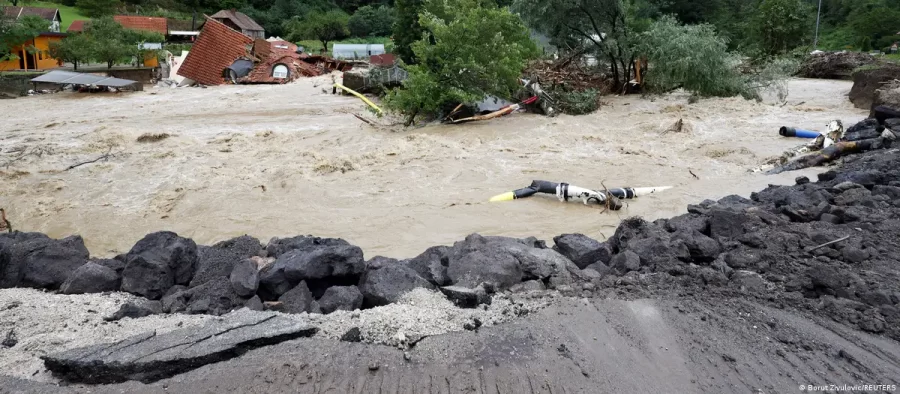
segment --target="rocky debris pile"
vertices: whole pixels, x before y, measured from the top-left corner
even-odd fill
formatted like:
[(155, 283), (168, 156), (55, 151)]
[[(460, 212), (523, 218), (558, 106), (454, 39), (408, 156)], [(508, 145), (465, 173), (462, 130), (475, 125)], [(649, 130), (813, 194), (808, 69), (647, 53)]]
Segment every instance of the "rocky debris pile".
[[(534, 238), (520, 239), (472, 235), (452, 246), (434, 246), (415, 258), (404, 260), (376, 257), (366, 261), (360, 248), (340, 239), (300, 236), (273, 240), (265, 247), (255, 238), (244, 236), (209, 246), (198, 246), (191, 240), (170, 232), (160, 232), (146, 235), (127, 253), (112, 259), (92, 259), (79, 236), (56, 241), (42, 234), (18, 233), (0, 235), (0, 284), (5, 288), (21, 286), (61, 291), (64, 295), (121, 291), (144, 297), (139, 301), (127, 303), (106, 319), (136, 318), (161, 313), (178, 313), (222, 315), (243, 307), (255, 310), (270, 310), (288, 313), (312, 313), (323, 314), (384, 306), (398, 302), (404, 295), (416, 289), (438, 290), (458, 307), (471, 308), (492, 303), (492, 295), (507, 290), (555, 289), (571, 294), (577, 293), (576, 282), (589, 280), (578, 266), (588, 266), (593, 255), (581, 255), (568, 244), (553, 250)], [(578, 264), (572, 262), (567, 256), (577, 259)]]
[[(875, 91), (871, 109), (870, 117), (877, 117), (876, 108), (885, 107), (895, 109), (900, 109), (900, 71), (899, 69), (896, 78), (883, 84)], [(894, 130), (900, 132), (900, 126)]]
[(601, 290), (627, 297), (661, 297), (667, 294), (690, 295), (703, 294), (707, 297), (753, 297), (781, 308), (797, 308), (900, 341), (900, 236), (900, 152), (891, 150), (871, 152), (845, 158), (843, 166), (819, 175), (819, 182), (813, 183), (801, 176), (793, 186), (773, 186), (752, 195), (750, 199), (734, 196), (689, 206), (687, 215), (649, 222), (635, 217), (624, 221), (609, 240), (584, 250), (611, 256), (584, 270), (599, 268), (608, 272), (595, 282)]
[[(888, 100), (881, 99), (882, 102), (876, 104), (876, 92), (884, 87), (889, 82), (900, 79), (900, 65), (892, 63), (881, 64), (876, 67), (870, 67), (859, 70), (853, 73), (852, 78), (854, 83), (849, 95), (850, 101), (858, 108), (865, 109), (869, 109), (879, 105), (884, 105)], [(893, 104), (900, 106), (900, 103)]]
[(298, 338), (314, 336), (316, 328), (276, 314), (256, 314), (237, 311), (225, 316), (221, 321), (211, 322), (197, 328), (186, 328), (159, 335), (152, 331), (110, 344), (104, 344), (75, 349), (44, 357), (45, 364), (49, 370), (67, 381), (94, 384), (105, 384), (136, 380), (147, 383), (188, 371), (202, 366), (236, 357), (251, 349)]
[(851, 79), (853, 73), (857, 68), (877, 63), (877, 59), (873, 56), (867, 53), (843, 51), (841, 52), (826, 52), (810, 55), (801, 65), (798, 76), (806, 78), (835, 79)]

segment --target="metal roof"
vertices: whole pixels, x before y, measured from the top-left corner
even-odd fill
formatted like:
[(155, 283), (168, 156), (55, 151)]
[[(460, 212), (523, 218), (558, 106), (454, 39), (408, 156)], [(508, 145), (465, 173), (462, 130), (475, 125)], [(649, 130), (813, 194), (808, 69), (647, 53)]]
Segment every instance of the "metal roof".
[(368, 58), (373, 55), (378, 55), (385, 54), (385, 46), (382, 44), (333, 44), (333, 57), (338, 59), (357, 58)]
[(62, 84), (93, 85), (97, 86), (120, 87), (125, 87), (137, 83), (137, 81), (81, 73), (56, 70), (47, 73), (31, 80), (31, 82), (44, 82)]

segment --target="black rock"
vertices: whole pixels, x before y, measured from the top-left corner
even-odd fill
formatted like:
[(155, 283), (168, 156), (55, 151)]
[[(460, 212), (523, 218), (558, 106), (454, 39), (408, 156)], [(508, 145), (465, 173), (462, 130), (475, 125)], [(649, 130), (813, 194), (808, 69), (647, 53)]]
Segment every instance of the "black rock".
[(512, 286), (509, 290), (514, 293), (528, 292), (533, 291), (542, 291), (547, 290), (543, 282), (538, 280), (529, 280)]
[(162, 305), (160, 301), (140, 300), (126, 302), (112, 315), (103, 319), (107, 321), (113, 321), (120, 320), (127, 317), (130, 318), (139, 318), (162, 313)]
[(719, 242), (695, 230), (690, 233), (682, 231), (678, 232), (673, 235), (673, 239), (682, 240), (688, 249), (692, 260), (697, 262), (708, 263), (716, 259), (722, 250)]
[(357, 343), (362, 341), (361, 330), (357, 327), (353, 327), (343, 334), (340, 339), (340, 341)]
[(758, 273), (749, 271), (736, 271), (731, 275), (731, 280), (743, 290), (758, 293), (762, 293), (766, 291), (766, 282)]
[(564, 234), (554, 238), (555, 245), (554, 249), (573, 262), (581, 269), (599, 261), (605, 264), (609, 264), (611, 257), (611, 251), (608, 245), (586, 236), (582, 234)]
[(80, 236), (69, 237), (61, 240), (55, 240), (38, 233), (14, 233), (5, 235), (4, 247), (0, 251), (0, 287), (14, 287), (18, 286), (39, 288), (56, 289), (78, 268), (87, 262), (89, 254)]
[(224, 278), (229, 278), (235, 266), (247, 259), (230, 250), (206, 246), (198, 246), (198, 260), (197, 269), (190, 283), (189, 287), (196, 287), (215, 279)]
[(245, 307), (251, 310), (256, 311), (262, 311), (265, 309), (263, 304), (261, 300), (258, 296), (253, 296), (253, 297), (246, 301), (245, 303)]
[(748, 216), (743, 214), (722, 210), (711, 210), (710, 215), (710, 233), (713, 238), (719, 237), (724, 238), (736, 238), (745, 233), (744, 224), (750, 220)]
[(450, 284), (451, 280), (447, 274), (447, 267), (449, 264), (449, 256), (452, 248), (445, 246), (436, 246), (428, 249), (418, 256), (408, 261), (407, 265), (414, 270), (423, 278), (437, 286), (444, 286)]
[(311, 311), (311, 303), (314, 301), (313, 296), (308, 287), (305, 281), (301, 281), (297, 286), (283, 294), (278, 300), (282, 305), (281, 311), (288, 313), (297, 314)]
[(189, 289), (185, 286), (179, 285), (175, 285), (167, 291), (161, 299), (163, 312), (168, 313), (174, 313), (183, 311), (187, 309), (187, 303), (189, 294), (185, 291)]
[(598, 273), (602, 277), (613, 273), (613, 269), (605, 264), (599, 262), (588, 266), (584, 270), (592, 270)]
[(160, 299), (168, 289), (175, 285), (188, 285), (191, 281), (197, 266), (198, 257), (196, 244), (192, 240), (180, 237), (172, 232), (156, 232), (148, 235), (137, 243), (127, 255), (127, 259), (122, 281), (122, 290), (151, 299)]
[(635, 271), (639, 269), (641, 264), (640, 256), (629, 250), (627, 250), (612, 257), (611, 264), (611, 268), (612, 268), (623, 274), (631, 271)]
[(804, 176), (799, 176), (801, 177), (797, 177), (795, 180), (796, 185), (804, 185), (810, 183), (810, 181), (808, 177)]
[(841, 218), (832, 214), (828, 213), (825, 213), (820, 216), (819, 220), (823, 222), (835, 224), (841, 224), (842, 222)]
[(316, 328), (283, 316), (249, 313), (240, 313), (200, 327), (186, 328), (158, 335), (153, 331), (115, 342), (76, 349), (42, 357), (47, 368), (56, 376), (70, 383), (105, 384), (136, 380), (147, 383), (179, 374), (210, 364), (234, 358), (250, 350), (294, 339), (314, 336)]
[(222, 315), (246, 305), (245, 299), (237, 294), (228, 278), (221, 277), (210, 281), (199, 286), (164, 296), (162, 300), (163, 309), (170, 313), (183, 312), (194, 314)]
[(288, 238), (272, 238), (266, 248), (267, 256), (277, 258), (289, 251), (294, 250), (315, 248), (319, 246), (351, 246), (348, 242), (342, 239), (324, 238), (309, 236), (299, 236)]
[(847, 287), (849, 283), (849, 278), (843, 273), (834, 268), (828, 267), (817, 267), (809, 270), (807, 275), (808, 275), (813, 286), (834, 291)]
[(14, 330), (10, 329), (7, 333), (4, 339), (0, 345), (4, 347), (9, 348), (13, 347), (18, 344), (18, 339), (16, 335)]
[(872, 291), (868, 291), (860, 295), (860, 299), (867, 304), (878, 307), (879, 306), (885, 305), (889, 306), (893, 304), (890, 296), (887, 291), (881, 290), (874, 290)]
[(262, 257), (266, 257), (266, 250), (258, 239), (248, 235), (245, 235), (217, 243), (212, 247), (219, 249), (226, 250), (236, 254), (243, 258), (248, 258), (256, 256)]
[(382, 257), (377, 257), (366, 263), (366, 270), (359, 282), (359, 289), (364, 297), (364, 305), (368, 307), (381, 306), (396, 302), (406, 293), (417, 288), (435, 289), (434, 285), (418, 275), (416, 271), (396, 260)]
[(75, 270), (61, 286), (61, 293), (66, 294), (76, 294), (99, 293), (118, 290), (121, 282), (121, 277), (112, 269), (102, 265), (92, 262), (88, 262)]
[(356, 310), (361, 308), (363, 304), (364, 296), (356, 286), (335, 286), (327, 289), (322, 297), (318, 301), (320, 311), (324, 314), (328, 314), (338, 310), (351, 311)]
[(490, 305), (492, 300), (490, 295), (489, 295), (481, 288), (472, 289), (459, 286), (448, 286), (440, 288), (440, 289), (443, 294), (458, 307), (463, 308), (474, 308), (480, 305), (485, 304)]
[(259, 284), (259, 273), (257, 264), (253, 261), (249, 259), (245, 259), (234, 266), (229, 278), (235, 292), (242, 297), (251, 297), (255, 295)]
[(869, 253), (859, 248), (850, 246), (846, 247), (842, 250), (842, 255), (845, 261), (852, 263), (861, 263), (867, 260), (869, 256)]
[(761, 261), (761, 257), (758, 251), (745, 249), (725, 254), (724, 259), (728, 267), (735, 269), (742, 269), (754, 267)]
[(504, 241), (503, 239), (483, 237), (477, 234), (472, 234), (463, 241), (455, 243), (448, 267), (448, 274), (453, 284), (471, 287), (475, 287), (482, 283), (491, 283), (497, 288), (502, 290), (522, 281), (524, 274), (520, 261), (510, 253), (510, 248), (520, 248), (523, 252), (527, 246), (514, 241)]
[(337, 281), (343, 278), (348, 282), (356, 282), (359, 276), (365, 269), (365, 263), (362, 250), (358, 247), (343, 243), (332, 245), (313, 245), (298, 249), (293, 249), (283, 253), (274, 263), (264, 268), (260, 274), (260, 295), (265, 299), (275, 299), (302, 281), (323, 280)]
[(705, 235), (709, 235), (709, 224), (708, 217), (704, 215), (692, 214), (685, 214), (669, 219), (665, 226), (668, 232), (675, 232), (682, 231), (690, 233), (697, 231)]

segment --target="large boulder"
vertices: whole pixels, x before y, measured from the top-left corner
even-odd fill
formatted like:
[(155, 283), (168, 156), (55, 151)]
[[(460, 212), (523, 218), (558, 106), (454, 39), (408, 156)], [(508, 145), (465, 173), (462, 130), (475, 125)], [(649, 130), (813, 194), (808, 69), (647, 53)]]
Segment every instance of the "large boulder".
[(212, 280), (224, 277), (228, 277), (236, 265), (247, 258), (232, 251), (215, 247), (203, 246), (198, 246), (198, 260), (197, 269), (188, 287), (196, 287)]
[(312, 303), (314, 302), (314, 298), (305, 281), (301, 281), (298, 285), (281, 295), (278, 300), (281, 304), (281, 312), (296, 314), (312, 311)]
[(246, 235), (219, 242), (213, 245), (214, 248), (230, 251), (237, 254), (242, 257), (247, 258), (256, 256), (261, 257), (265, 257), (267, 252), (259, 240), (259, 239)]
[(235, 265), (229, 276), (229, 278), (236, 293), (242, 297), (251, 297), (255, 295), (259, 284), (259, 276), (258, 265), (253, 261), (249, 259), (246, 259)]
[(892, 80), (879, 87), (875, 92), (873, 99), (872, 108), (870, 112), (870, 117), (879, 118), (882, 122), (891, 117), (895, 119), (899, 117), (897, 112), (900, 111), (900, 79), (900, 66), (894, 75), (897, 79)]
[(268, 266), (263, 269), (260, 276), (260, 294), (263, 299), (272, 300), (277, 298), (302, 281), (345, 282), (355, 283), (365, 269), (365, 263), (362, 250), (358, 247), (343, 243), (337, 243), (332, 245), (311, 245), (303, 248), (290, 250), (280, 255), (274, 264)]
[(597, 262), (608, 264), (611, 258), (611, 251), (608, 245), (586, 236), (582, 234), (564, 234), (554, 238), (555, 245), (554, 249), (573, 262), (581, 269)]
[(477, 234), (472, 234), (463, 241), (454, 245), (448, 268), (448, 274), (453, 284), (473, 288), (483, 283), (489, 283), (500, 289), (505, 289), (523, 281), (524, 273), (518, 259), (510, 253), (509, 249), (513, 247), (526, 246), (514, 241), (509, 241), (504, 239), (483, 237)]
[(338, 310), (351, 311), (362, 308), (364, 296), (356, 286), (335, 286), (327, 289), (322, 297), (318, 301), (320, 309), (323, 314), (327, 314)]
[(381, 306), (396, 302), (406, 293), (417, 288), (435, 289), (434, 285), (420, 276), (415, 270), (396, 260), (378, 256), (366, 263), (366, 269), (359, 282), (359, 289), (364, 297), (364, 305), (370, 307)]
[(450, 283), (450, 279), (447, 273), (447, 267), (449, 264), (449, 257), (451, 252), (451, 248), (447, 246), (436, 246), (428, 249), (418, 256), (410, 260), (406, 263), (409, 267), (416, 271), (420, 276), (437, 286), (443, 286)]
[(4, 241), (6, 245), (0, 253), (0, 287), (13, 287), (18, 286), (53, 289), (58, 289), (74, 271), (87, 262), (89, 255), (80, 236), (74, 236), (59, 240), (54, 240), (42, 234), (32, 233), (13, 233)]
[(322, 238), (310, 236), (298, 236), (287, 238), (275, 238), (271, 239), (266, 248), (267, 256), (276, 258), (289, 251), (299, 249), (305, 249), (314, 248), (320, 246), (336, 246), (343, 245), (350, 246), (348, 242), (342, 239), (326, 238)]
[(76, 294), (99, 293), (118, 290), (121, 282), (121, 277), (114, 269), (92, 262), (88, 262), (74, 271), (62, 285), (60, 290), (64, 294)]
[(863, 66), (874, 64), (878, 61), (873, 56), (867, 53), (857, 52), (826, 52), (812, 55), (811, 55), (802, 63), (798, 75), (805, 78), (830, 79), (850, 79), (854, 76), (853, 71)]
[(122, 290), (151, 299), (160, 299), (168, 289), (175, 285), (188, 285), (193, 277), (198, 261), (197, 246), (192, 240), (180, 237), (172, 232), (156, 232), (148, 235), (137, 243), (126, 256), (126, 264), (123, 273)]
[(181, 312), (191, 314), (221, 315), (242, 307), (246, 304), (246, 299), (236, 293), (229, 279), (224, 277), (215, 279), (194, 288), (185, 288), (181, 287), (179, 291), (170, 292), (163, 297), (161, 301), (163, 311), (170, 313), (176, 313)]

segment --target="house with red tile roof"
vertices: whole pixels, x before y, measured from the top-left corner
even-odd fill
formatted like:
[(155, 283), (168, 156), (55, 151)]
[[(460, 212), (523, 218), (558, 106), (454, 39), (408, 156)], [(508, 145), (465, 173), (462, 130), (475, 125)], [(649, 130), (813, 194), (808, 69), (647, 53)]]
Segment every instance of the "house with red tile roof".
[(112, 18), (125, 28), (133, 30), (152, 32), (158, 33), (164, 36), (168, 35), (167, 19), (160, 17), (151, 17), (135, 15), (117, 15)]
[(218, 21), (235, 30), (240, 32), (245, 35), (252, 38), (265, 38), (265, 32), (263, 27), (247, 15), (233, 9), (229, 10), (222, 10), (209, 17)]
[(184, 61), (178, 70), (177, 74), (201, 84), (208, 85), (219, 85), (225, 83), (224, 71), (237, 60), (248, 55), (253, 42), (251, 38), (237, 31), (214, 19), (208, 19)]

